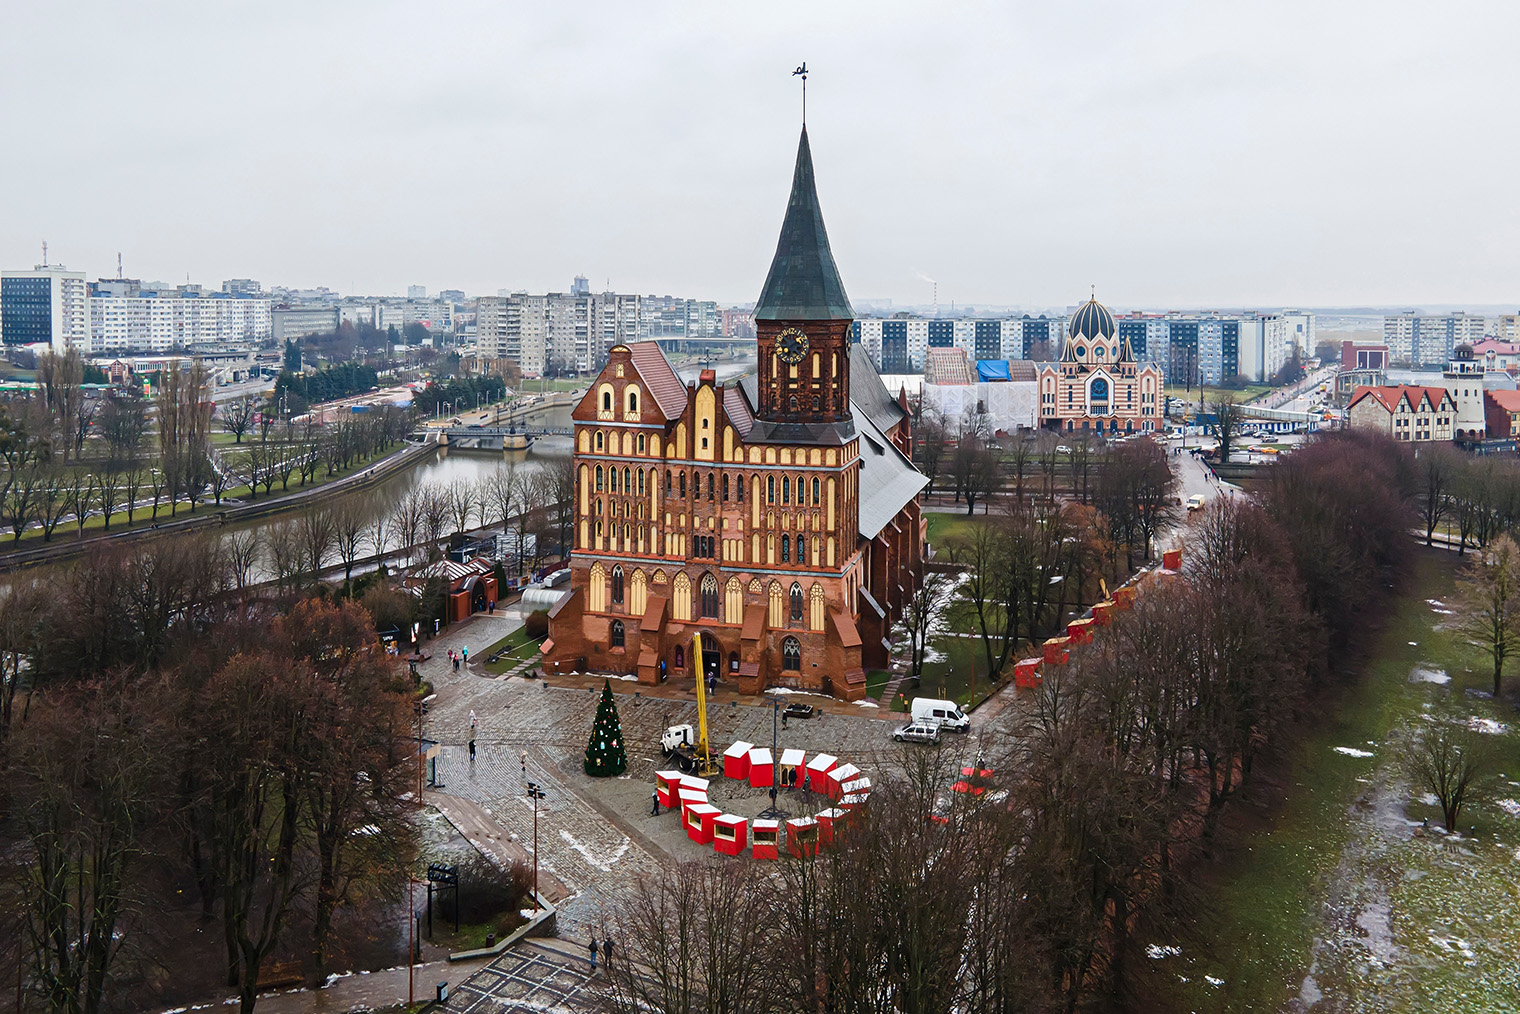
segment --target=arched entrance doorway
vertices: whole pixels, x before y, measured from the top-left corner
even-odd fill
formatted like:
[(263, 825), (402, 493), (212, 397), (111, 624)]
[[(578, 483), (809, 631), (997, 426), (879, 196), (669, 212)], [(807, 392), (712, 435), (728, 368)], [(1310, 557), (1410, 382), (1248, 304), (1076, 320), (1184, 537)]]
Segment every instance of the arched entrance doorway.
[(701, 636), (702, 654), (702, 669), (704, 677), (717, 679), (721, 673), (721, 653), (717, 640), (711, 635), (704, 632)]

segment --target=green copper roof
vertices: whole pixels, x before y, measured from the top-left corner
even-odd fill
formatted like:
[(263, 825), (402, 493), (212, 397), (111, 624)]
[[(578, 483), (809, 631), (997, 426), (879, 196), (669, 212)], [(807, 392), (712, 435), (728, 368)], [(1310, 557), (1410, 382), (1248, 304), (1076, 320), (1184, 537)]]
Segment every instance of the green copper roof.
[(832, 256), (815, 188), (813, 167), (805, 125), (801, 134), (790, 198), (774, 258), (755, 311), (757, 320), (853, 320), (853, 313)]

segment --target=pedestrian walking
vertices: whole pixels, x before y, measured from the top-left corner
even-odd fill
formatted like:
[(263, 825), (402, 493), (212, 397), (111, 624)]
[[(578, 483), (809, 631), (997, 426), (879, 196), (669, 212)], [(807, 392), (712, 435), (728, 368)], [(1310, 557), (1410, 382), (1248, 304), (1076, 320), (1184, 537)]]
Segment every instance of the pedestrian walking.
[(651, 816), (657, 816), (660, 814), (658, 791), (651, 792), (652, 807)]
[(460, 671), (460, 658), (456, 655), (453, 659), (453, 668), (456, 672)]
[(473, 739), (477, 728), (477, 716), (472, 708), (469, 713), (469, 723), (471, 735), (471, 739)]
[(598, 954), (598, 943), (593, 936), (589, 943), (590, 969), (592, 973), (595, 973)]
[(476, 755), (476, 740), (472, 737), (469, 741), (468, 745), (470, 761), (473, 765)]
[(526, 772), (527, 754), (526, 750), (521, 750), (521, 757), (522, 775), (525, 781), (526, 777)]
[(468, 648), (466, 645), (462, 650), (462, 660), (467, 666), (468, 660)]
[(609, 971), (613, 957), (614, 943), (613, 939), (609, 937), (604, 942), (603, 948), (604, 956), (604, 961)]

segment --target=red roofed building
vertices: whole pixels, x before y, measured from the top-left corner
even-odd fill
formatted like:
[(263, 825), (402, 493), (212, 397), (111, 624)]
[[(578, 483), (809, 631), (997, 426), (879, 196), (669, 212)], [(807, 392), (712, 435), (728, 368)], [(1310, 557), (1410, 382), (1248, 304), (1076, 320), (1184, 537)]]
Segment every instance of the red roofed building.
[(1520, 436), (1520, 391), (1507, 389), (1486, 391), (1484, 399), (1487, 435), (1489, 439), (1512, 439)]
[(1401, 442), (1453, 441), (1456, 403), (1445, 387), (1410, 386), (1361, 387), (1352, 395), (1348, 408), (1349, 425), (1378, 430)]
[[(755, 311), (759, 375), (720, 385), (710, 369), (683, 383), (656, 342), (619, 344), (574, 411), (576, 495), (570, 593), (551, 611), (546, 670), (632, 673), (645, 683), (706, 672), (753, 694), (775, 685), (803, 688), (854, 700), (865, 695), (865, 669), (886, 667), (889, 631), (915, 589), (923, 547), (917, 493), (928, 483), (908, 459), (910, 422), (904, 399), (891, 397), (861, 346), (850, 342), (851, 309), (833, 261), (818, 204), (807, 137), (804, 129), (778, 248)], [(693, 637), (700, 638), (700, 658), (693, 658)]]

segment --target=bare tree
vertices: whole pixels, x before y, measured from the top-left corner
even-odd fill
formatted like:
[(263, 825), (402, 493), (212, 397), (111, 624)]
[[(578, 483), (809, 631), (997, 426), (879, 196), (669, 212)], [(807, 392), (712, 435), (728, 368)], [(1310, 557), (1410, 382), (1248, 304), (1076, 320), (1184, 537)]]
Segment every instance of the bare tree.
[(1439, 715), (1424, 728), (1410, 758), (1410, 775), (1417, 785), (1430, 791), (1436, 798), (1442, 810), (1444, 826), (1448, 832), (1455, 832), (1461, 810), (1472, 798), (1489, 769), (1487, 752), (1479, 734), (1475, 733), (1453, 715)]
[(472, 482), (462, 479), (456, 479), (443, 488), (442, 493), (449, 520), (457, 536), (462, 536), (470, 529), (470, 522), (475, 514), (475, 494)]
[(239, 528), (224, 539), (223, 550), (235, 585), (240, 592), (246, 592), (261, 552), (260, 530), (256, 527)]
[(334, 523), (334, 537), (338, 555), (344, 566), (344, 585), (346, 591), (351, 588), (352, 571), (362, 553), (369, 527), (369, 514), (376, 509), (368, 500), (355, 496), (351, 496), (338, 501), (332, 512)]
[(321, 572), (338, 543), (339, 527), (335, 510), (320, 504), (302, 511), (295, 521), (304, 559), (310, 571), (312, 583), (319, 584)]
[(245, 396), (221, 404), (217, 413), (224, 429), (235, 437), (235, 443), (240, 445), (243, 436), (250, 431), (256, 411), (254, 398)]
[(1520, 549), (1507, 535), (1501, 535), (1475, 554), (1459, 586), (1459, 602), (1458, 611), (1460, 628), (1489, 658), (1492, 664), (1493, 695), (1499, 697), (1505, 663), (1515, 653), (1520, 632)]
[(1234, 395), (1222, 392), (1206, 406), (1215, 417), (1215, 425), (1218, 442), (1219, 462), (1228, 463), (1237, 437), (1240, 435), (1244, 420), (1243, 412), (1235, 400)]
[(943, 612), (948, 602), (952, 581), (948, 575), (940, 571), (925, 571), (921, 581), (904, 608), (902, 622), (909, 638), (910, 656), (909, 676), (915, 680), (921, 679), (928, 645), (933, 636), (941, 632), (943, 624)]
[(1418, 507), (1425, 529), (1425, 540), (1427, 547), (1432, 545), (1434, 531), (1450, 513), (1454, 482), (1463, 461), (1447, 446), (1433, 443), (1416, 451), (1420, 485), (1417, 500)]

